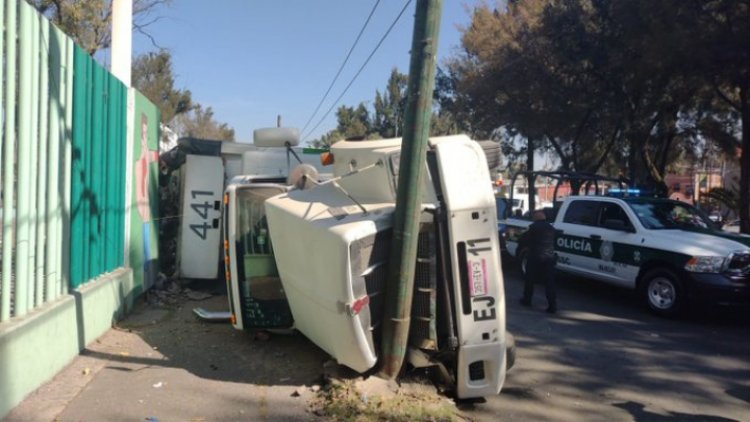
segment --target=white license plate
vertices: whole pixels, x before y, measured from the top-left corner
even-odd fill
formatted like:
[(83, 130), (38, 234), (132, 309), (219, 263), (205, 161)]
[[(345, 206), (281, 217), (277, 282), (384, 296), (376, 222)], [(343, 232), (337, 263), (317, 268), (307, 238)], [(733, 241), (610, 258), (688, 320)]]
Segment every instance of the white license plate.
[(468, 266), (470, 286), (470, 294), (472, 297), (477, 296), (483, 296), (487, 294), (488, 288), (487, 266), (485, 258), (478, 260), (468, 260)]

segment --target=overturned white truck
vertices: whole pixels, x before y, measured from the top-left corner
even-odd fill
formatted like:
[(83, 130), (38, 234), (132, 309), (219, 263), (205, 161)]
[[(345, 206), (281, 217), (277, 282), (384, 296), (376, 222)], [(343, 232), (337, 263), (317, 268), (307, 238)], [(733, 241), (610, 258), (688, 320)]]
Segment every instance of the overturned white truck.
[[(342, 364), (362, 373), (375, 367), (379, 352), (393, 214), (395, 206), (401, 147), (400, 139), (370, 141), (341, 141), (331, 146), (329, 159), (333, 161), (333, 175), (322, 181), (312, 169), (297, 168), (288, 181), (258, 175), (239, 178), (227, 188), (224, 203), (225, 262), (233, 325), (237, 328), (296, 328)], [(439, 374), (452, 383), (458, 398), (471, 398), (499, 394), (514, 351), (505, 351), (511, 340), (505, 329), (505, 304), (496, 221), (495, 202), (485, 155), (480, 144), (462, 135), (431, 139), (425, 159), (426, 173), (424, 180), (412, 313), (407, 360), (414, 366), (436, 366)]]

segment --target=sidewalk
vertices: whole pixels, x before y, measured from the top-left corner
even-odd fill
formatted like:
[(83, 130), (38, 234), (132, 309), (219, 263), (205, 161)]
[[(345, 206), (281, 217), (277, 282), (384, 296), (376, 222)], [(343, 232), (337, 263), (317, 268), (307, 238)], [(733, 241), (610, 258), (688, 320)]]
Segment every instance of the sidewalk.
[(307, 409), (307, 402), (315, 395), (309, 387), (319, 384), (324, 364), (330, 357), (300, 334), (259, 336), (254, 339), (250, 333), (234, 330), (229, 323), (208, 323), (200, 320), (191, 312), (195, 306), (214, 311), (227, 310), (227, 298), (221, 291), (212, 296), (202, 301), (191, 301), (182, 294), (174, 305), (146, 304), (142, 299), (131, 315), (93, 343), (53, 380), (38, 389), (8, 415), (6, 421), (221, 421), (254, 420), (275, 421), (316, 419)]

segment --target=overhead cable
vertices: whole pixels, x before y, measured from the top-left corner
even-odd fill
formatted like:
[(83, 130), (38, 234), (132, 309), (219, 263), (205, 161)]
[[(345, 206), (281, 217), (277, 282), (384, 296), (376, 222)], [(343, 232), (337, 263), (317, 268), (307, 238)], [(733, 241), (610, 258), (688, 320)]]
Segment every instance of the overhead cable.
[(367, 58), (342, 92), (318, 122), (302, 139), (304, 141), (318, 128), (346, 93), (369, 62), (374, 55), (400, 19), (413, 0), (409, 0), (404, 6), (400, 12)]
[(317, 113), (333, 87), (354, 50), (371, 19), (381, 0), (377, 0), (374, 5), (360, 31), (352, 45), (325, 93), (305, 124), (301, 131), (303, 133), (307, 128)]

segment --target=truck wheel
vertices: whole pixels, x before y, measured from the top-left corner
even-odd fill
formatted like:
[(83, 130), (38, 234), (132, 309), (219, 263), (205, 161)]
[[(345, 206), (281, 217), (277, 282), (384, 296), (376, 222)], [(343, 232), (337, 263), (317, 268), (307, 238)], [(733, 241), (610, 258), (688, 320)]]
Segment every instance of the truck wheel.
[(651, 311), (660, 316), (670, 317), (679, 313), (685, 300), (684, 295), (684, 289), (677, 276), (673, 271), (666, 268), (657, 268), (648, 271), (643, 277), (642, 282), (643, 293), (646, 299), (646, 303)]
[(506, 371), (509, 370), (514, 366), (516, 358), (516, 343), (514, 337), (510, 331), (506, 331)]

